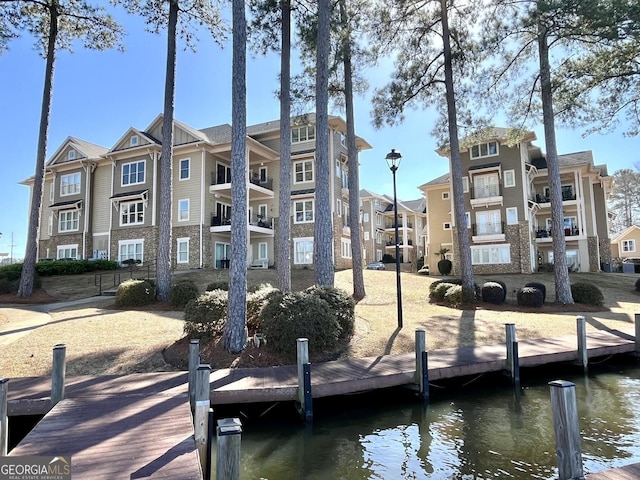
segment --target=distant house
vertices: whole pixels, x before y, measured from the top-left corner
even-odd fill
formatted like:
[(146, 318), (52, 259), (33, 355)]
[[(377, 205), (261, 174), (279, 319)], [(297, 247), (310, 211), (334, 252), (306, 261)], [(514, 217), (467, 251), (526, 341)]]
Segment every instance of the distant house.
[[(457, 229), (463, 227), (468, 233), (473, 267), (476, 274), (533, 273), (548, 264), (558, 263), (553, 257), (553, 242), (557, 241), (551, 235), (550, 191), (546, 157), (535, 143), (535, 132), (523, 132), (516, 143), (509, 139), (510, 131), (503, 128), (489, 128), (479, 135), (461, 140), (464, 203), (466, 211), (466, 225), (456, 226), (453, 211), (453, 192), (449, 173), (428, 182), (419, 187), (426, 198), (428, 224), (426, 234), (427, 255), (424, 264), (430, 264), (430, 272), (436, 272), (440, 249), (448, 249), (446, 257), (453, 261), (454, 273), (459, 270), (459, 256), (456, 250)], [(590, 272), (599, 271), (603, 262), (610, 262), (611, 258), (606, 199), (611, 189), (612, 179), (608, 174), (606, 165), (595, 165), (591, 151), (559, 155), (564, 232), (560, 241), (566, 242), (566, 258), (561, 260), (573, 271)], [(450, 159), (449, 149), (440, 149), (436, 153)]]
[(640, 258), (640, 226), (632, 225), (611, 239), (611, 250), (613, 258)]

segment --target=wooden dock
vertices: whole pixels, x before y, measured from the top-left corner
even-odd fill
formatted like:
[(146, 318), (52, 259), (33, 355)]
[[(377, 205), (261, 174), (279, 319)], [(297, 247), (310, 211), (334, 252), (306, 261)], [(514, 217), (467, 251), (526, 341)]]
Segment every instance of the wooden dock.
[(585, 475), (585, 480), (636, 480), (640, 478), (640, 463), (612, 469), (597, 473), (593, 473)]

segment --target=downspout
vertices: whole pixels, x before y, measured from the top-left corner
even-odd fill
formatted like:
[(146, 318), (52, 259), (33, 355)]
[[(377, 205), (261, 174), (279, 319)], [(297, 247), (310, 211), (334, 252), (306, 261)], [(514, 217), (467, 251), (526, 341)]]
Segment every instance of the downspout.
[[(111, 241), (113, 225), (113, 206), (112, 204), (110, 209), (109, 207), (109, 222), (108, 239), (107, 250), (108, 248), (107, 257), (109, 259), (111, 259)], [(111, 158), (112, 162), (112, 171), (110, 191), (110, 197), (113, 197), (114, 193), (114, 183), (116, 167), (115, 159)]]
[(206, 157), (204, 148), (201, 152), (201, 179), (200, 183), (201, 191), (200, 215), (199, 238), (199, 268), (203, 268), (203, 227), (205, 215), (205, 163)]
[(153, 194), (152, 195), (152, 219), (151, 226), (156, 226), (156, 212), (157, 190), (157, 168), (158, 152), (154, 150), (153, 155), (153, 179), (152, 190)]

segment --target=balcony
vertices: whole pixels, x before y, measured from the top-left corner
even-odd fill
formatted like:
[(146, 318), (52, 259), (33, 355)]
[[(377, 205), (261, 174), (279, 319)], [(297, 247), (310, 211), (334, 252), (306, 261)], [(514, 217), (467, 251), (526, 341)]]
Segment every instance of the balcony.
[(486, 223), (480, 223), (472, 224), (472, 241), (476, 243), (503, 241), (505, 240), (504, 226), (504, 222), (488, 222)]
[[(404, 244), (402, 237), (399, 240), (399, 246), (402, 248), (408, 246), (413, 246), (413, 242), (412, 239), (408, 239), (406, 244), (405, 242)], [(386, 242), (386, 246), (387, 248), (391, 247), (395, 247), (395, 241), (391, 240), (387, 240)]]
[[(389, 222), (385, 222), (385, 229), (395, 229), (395, 225), (396, 225), (394, 221), (387, 221)], [(398, 220), (398, 228), (404, 228), (404, 226), (400, 217)], [(412, 229), (413, 227), (412, 222), (408, 221), (406, 224), (407, 229)]]
[(471, 195), (470, 202), (472, 207), (481, 206), (502, 205), (503, 201), (502, 193), (500, 184), (493, 184), (482, 187), (473, 187), (471, 190)]
[[(536, 203), (544, 205), (546, 207), (551, 206), (546, 204), (550, 204), (550, 198), (548, 188), (544, 188), (544, 193), (535, 193), (533, 199)], [(577, 197), (572, 187), (564, 186), (562, 189), (562, 202), (575, 201)]]
[[(548, 243), (552, 242), (552, 237), (550, 229), (534, 229), (535, 241), (538, 243)], [(570, 240), (574, 240), (581, 235), (580, 230), (577, 225), (574, 225), (569, 227), (564, 228), (564, 233), (565, 239)]]
[[(265, 199), (270, 199), (274, 198), (273, 185), (273, 178), (269, 177), (265, 178), (261, 178), (257, 175), (249, 177), (248, 188), (248, 195), (250, 201)], [(211, 193), (219, 196), (231, 199), (231, 184), (229, 176), (220, 172), (211, 172), (211, 182), (209, 190)]]
[[(252, 236), (261, 236), (272, 237), (274, 236), (273, 227), (273, 219), (271, 218), (259, 215), (252, 215), (248, 220), (248, 230)], [(211, 218), (210, 231), (216, 233), (230, 233), (231, 229), (231, 217), (224, 217), (217, 215), (213, 215)]]

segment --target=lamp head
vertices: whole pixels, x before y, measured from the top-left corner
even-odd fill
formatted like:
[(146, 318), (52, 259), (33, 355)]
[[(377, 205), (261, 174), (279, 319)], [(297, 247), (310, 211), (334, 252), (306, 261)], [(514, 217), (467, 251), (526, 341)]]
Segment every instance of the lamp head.
[(400, 161), (402, 157), (401, 153), (396, 151), (397, 150), (393, 149), (386, 156), (386, 160), (389, 167), (392, 171), (396, 171), (399, 167)]

